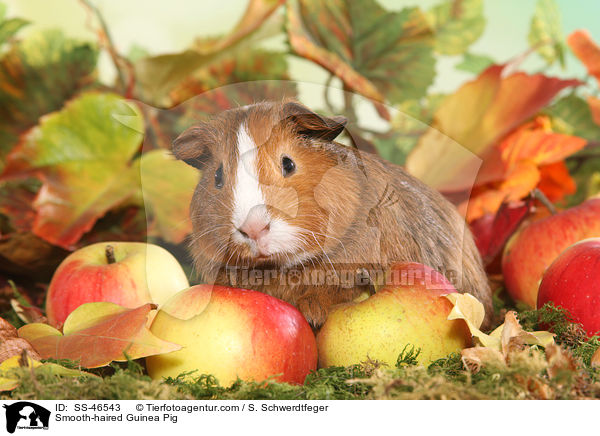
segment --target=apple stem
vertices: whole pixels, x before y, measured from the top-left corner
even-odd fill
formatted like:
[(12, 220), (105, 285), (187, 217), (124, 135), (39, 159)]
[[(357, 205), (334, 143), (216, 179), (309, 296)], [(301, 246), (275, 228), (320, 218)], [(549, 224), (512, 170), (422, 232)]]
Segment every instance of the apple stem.
[(109, 245), (108, 244), (105, 248), (105, 254), (108, 264), (112, 264), (116, 262), (116, 260), (113, 246)]
[(543, 192), (537, 188), (536, 188), (531, 193), (532, 197), (533, 197), (541, 202), (548, 210), (554, 216), (557, 212), (556, 208)]

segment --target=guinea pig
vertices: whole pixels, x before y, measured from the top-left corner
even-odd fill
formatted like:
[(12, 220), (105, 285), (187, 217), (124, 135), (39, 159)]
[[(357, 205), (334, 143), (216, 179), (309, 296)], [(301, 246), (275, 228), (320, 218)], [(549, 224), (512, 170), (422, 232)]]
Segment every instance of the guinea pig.
[(345, 128), (346, 118), (321, 116), (295, 101), (259, 103), (225, 111), (184, 131), (173, 143), (173, 152), (176, 157), (201, 170), (202, 175), (189, 208), (193, 228), (189, 244), (195, 266), (207, 283), (257, 290), (286, 301), (297, 307), (316, 329), (323, 324), (331, 306), (350, 301), (381, 282), (379, 274), (397, 262), (418, 262), (444, 273), (459, 291), (472, 294), (484, 304), (488, 325), (492, 309), (491, 293), (478, 251), (463, 219), (452, 204), (439, 193), (410, 175), (402, 168), (374, 155), (333, 141)]

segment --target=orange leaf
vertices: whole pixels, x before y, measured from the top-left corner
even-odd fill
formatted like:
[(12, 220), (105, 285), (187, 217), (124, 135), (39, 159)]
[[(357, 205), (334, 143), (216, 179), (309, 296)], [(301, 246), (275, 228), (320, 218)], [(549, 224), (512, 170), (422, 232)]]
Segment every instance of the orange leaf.
[[(541, 74), (530, 75), (520, 72), (505, 76), (506, 65), (493, 65), (487, 69), (475, 80), (464, 85), (454, 94), (445, 99), (436, 112), (432, 128), (420, 138), (419, 142), (408, 157), (406, 165), (409, 172), (439, 190), (445, 192), (459, 192), (471, 189), (474, 175), (477, 174), (475, 184), (479, 185), (503, 179), (507, 170), (500, 160), (500, 152), (495, 145), (506, 135), (549, 103), (558, 92), (567, 87), (580, 85), (578, 80), (563, 80), (545, 76)], [(483, 159), (483, 164), (477, 173)]]
[(577, 30), (568, 36), (567, 43), (573, 52), (586, 67), (590, 75), (594, 76), (598, 80), (600, 81), (600, 47), (594, 43), (587, 30)]
[(535, 188), (540, 180), (540, 173), (534, 162), (530, 160), (524, 160), (518, 162), (510, 171), (507, 175), (505, 180), (496, 187), (486, 190), (459, 205), (459, 209), (464, 215), (466, 212), (466, 218), (469, 223), (487, 214), (495, 214), (498, 210), (503, 202), (512, 202), (517, 201), (526, 196)]
[(587, 100), (591, 111), (593, 121), (597, 124), (600, 125), (600, 98), (596, 98), (591, 96), (589, 96)]
[(42, 358), (67, 359), (79, 362), (81, 366), (89, 368), (104, 366), (114, 360), (124, 360), (127, 356), (132, 359), (175, 351), (182, 347), (159, 339), (147, 329), (147, 318), (153, 307), (150, 303), (134, 309), (129, 309), (110, 303), (102, 303), (86, 303), (71, 313), (65, 322), (64, 335), (49, 325), (38, 323), (25, 325), (18, 330), (19, 336), (28, 340)]
[(568, 156), (582, 149), (586, 145), (586, 140), (580, 137), (555, 133), (551, 132), (550, 120), (546, 117), (539, 116), (534, 121), (524, 124), (503, 139), (499, 146), (502, 160), (509, 171), (518, 161), (526, 159), (531, 160), (538, 165), (544, 165), (554, 163), (562, 160)]
[(560, 161), (555, 163), (538, 167), (541, 176), (540, 181), (537, 187), (542, 191), (551, 202), (556, 202), (561, 200), (567, 195), (574, 194), (577, 188), (575, 182), (569, 173), (569, 171), (564, 161)]

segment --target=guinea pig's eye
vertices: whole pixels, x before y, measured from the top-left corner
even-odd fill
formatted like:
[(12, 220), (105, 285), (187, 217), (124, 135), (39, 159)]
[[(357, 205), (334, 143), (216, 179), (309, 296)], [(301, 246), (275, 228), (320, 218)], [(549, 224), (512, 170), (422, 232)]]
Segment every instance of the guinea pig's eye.
[(287, 177), (294, 173), (296, 169), (296, 166), (293, 160), (287, 156), (283, 156), (281, 162), (282, 173), (284, 177)]
[(223, 186), (223, 164), (221, 164), (218, 168), (215, 173), (215, 187), (220, 190)]

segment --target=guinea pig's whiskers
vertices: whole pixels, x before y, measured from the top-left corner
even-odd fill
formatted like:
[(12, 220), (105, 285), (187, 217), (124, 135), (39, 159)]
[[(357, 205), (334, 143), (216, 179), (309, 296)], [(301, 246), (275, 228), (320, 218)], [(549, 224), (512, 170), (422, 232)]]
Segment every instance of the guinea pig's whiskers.
[[(311, 233), (316, 242), (319, 246), (320, 247), (322, 252), (327, 259), (332, 269), (336, 274), (337, 276), (337, 272), (331, 261), (331, 260), (319, 242), (317, 238), (314, 233), (314, 232), (311, 231)], [(339, 275), (338, 278), (339, 280)]]

